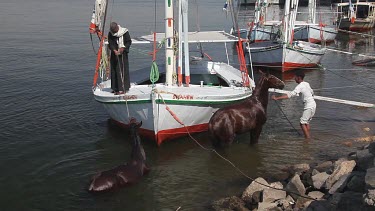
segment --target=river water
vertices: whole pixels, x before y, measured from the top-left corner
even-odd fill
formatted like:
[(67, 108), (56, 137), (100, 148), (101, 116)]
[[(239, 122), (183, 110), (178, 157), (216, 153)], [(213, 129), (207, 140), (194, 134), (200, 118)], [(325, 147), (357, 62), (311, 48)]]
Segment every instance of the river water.
[[(0, 61), (0, 123), (0, 210), (175, 210), (180, 207), (184, 210), (205, 210), (212, 200), (231, 195), (237, 195), (251, 182), (214, 154), (203, 150), (187, 137), (165, 143), (159, 147), (147, 140), (143, 141), (149, 164), (153, 170), (137, 184), (114, 192), (95, 195), (88, 193), (87, 189), (90, 179), (96, 172), (116, 166), (126, 161), (130, 153), (130, 146), (127, 133), (108, 122), (108, 116), (102, 106), (94, 100), (91, 90), (95, 58), (88, 30), (94, 0), (1, 0), (0, 5), (1, 50)], [(257, 146), (249, 146), (248, 133), (237, 137), (238, 142), (221, 153), (251, 177), (275, 175), (284, 165), (305, 162), (310, 163), (340, 157), (353, 150), (357, 143), (350, 147), (344, 146), (341, 142), (375, 134), (375, 110), (358, 108), (341, 104), (319, 101), (316, 115), (311, 124), (314, 141), (306, 142), (296, 131), (302, 107), (298, 98), (279, 102), (281, 111), (275, 102), (269, 102), (268, 119)], [(355, 67), (351, 63), (357, 56), (328, 51), (322, 60), (323, 68), (306, 70), (306, 79), (318, 95), (371, 103), (375, 103), (374, 67)], [(132, 37), (147, 34), (154, 30), (163, 31), (164, 2), (159, 0), (154, 8), (155, 1), (147, 0), (142, 1), (131, 0), (127, 1), (115, 1), (116, 7), (109, 7), (112, 19), (129, 28)], [(225, 1), (205, 0), (198, 3), (199, 7), (191, 0), (190, 11), (194, 14), (190, 21), (190, 28), (205, 30), (229, 30), (231, 23), (230, 15), (226, 15), (221, 9)], [(374, 38), (341, 34), (330, 47), (355, 53), (374, 54)], [(144, 48), (133, 45), (130, 55), (132, 71), (151, 66), (151, 58), (144, 55)], [(296, 85), (290, 74), (276, 74), (286, 82), (286, 90), (292, 90)], [(194, 135), (204, 146), (211, 146), (206, 133)], [(239, 19), (240, 25), (244, 26), (246, 15), (253, 7), (243, 8)], [(214, 59), (226, 61), (221, 49), (210, 53)], [(333, 15), (329, 14), (328, 21)]]

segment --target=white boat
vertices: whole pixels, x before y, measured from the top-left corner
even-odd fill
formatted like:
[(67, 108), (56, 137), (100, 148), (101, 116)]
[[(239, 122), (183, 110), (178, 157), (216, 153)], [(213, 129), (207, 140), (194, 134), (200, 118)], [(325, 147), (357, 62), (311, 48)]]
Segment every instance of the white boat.
[[(108, 53), (98, 57), (96, 76), (101, 77), (101, 82), (96, 83), (98, 78), (94, 78), (94, 84), (93, 93), (96, 101), (102, 104), (113, 121), (122, 126), (127, 126), (131, 117), (143, 122), (140, 132), (143, 136), (156, 141), (158, 145), (165, 141), (189, 134), (208, 130), (208, 121), (214, 112), (221, 107), (230, 104), (241, 101), (251, 96), (254, 83), (248, 76), (244, 59), (240, 70), (222, 62), (200, 61), (190, 64), (189, 48), (188, 43), (220, 42), (218, 43), (237, 42), (238, 38), (222, 31), (198, 32), (188, 32), (187, 0), (180, 0), (178, 10), (179, 32), (176, 36), (174, 28), (173, 1), (165, 0), (165, 22), (166, 32), (141, 37), (133, 40), (133, 44), (148, 43), (155, 43), (165, 41), (165, 68), (161, 68), (159, 72), (162, 77), (154, 83), (150, 82), (150, 72), (131, 71), (131, 87), (127, 93), (120, 95), (114, 95), (111, 91), (111, 82), (105, 73)], [(101, 39), (102, 52), (106, 52), (105, 39)], [(184, 56), (185, 62), (182, 62), (182, 44), (184, 44)], [(96, 3), (104, 4), (108, 0), (96, 0)], [(178, 41), (174, 43), (176, 39), (171, 38), (178, 36)], [(96, 24), (98, 29), (103, 24)], [(103, 27), (98, 34), (103, 34)], [(175, 50), (178, 45), (178, 55)], [(184, 73), (185, 82), (182, 81)], [(104, 12), (96, 12), (100, 15)], [(177, 56), (180, 60), (176, 61)]]
[(295, 40), (300, 40), (307, 41), (312, 43), (333, 42), (336, 37), (338, 30), (336, 26), (332, 26), (328, 25), (327, 24), (322, 22), (321, 17), (318, 24), (316, 18), (317, 9), (316, 8), (316, 0), (309, 0), (308, 5), (307, 20), (303, 21), (300, 20), (295, 22), (294, 37)]
[(299, 68), (315, 67), (319, 64), (322, 57), (325, 53), (326, 49), (321, 47), (320, 45), (302, 41), (294, 41), (291, 43), (284, 43), (276, 41), (266, 41), (262, 42), (250, 44), (251, 59), (253, 66), (274, 68), (283, 72)]
[[(320, 24), (316, 23), (316, 0), (309, 0), (308, 5), (307, 20), (303, 21), (295, 21), (294, 34), (293, 40), (300, 40), (309, 42), (314, 43), (329, 42), (333, 42), (338, 32), (337, 26), (329, 26), (325, 24), (320, 21)], [(260, 42), (269, 40), (273, 40), (279, 36), (278, 29), (283, 21), (267, 21), (265, 17), (267, 12), (268, 5), (267, 0), (256, 0), (254, 11), (255, 9), (254, 21), (249, 24), (249, 29), (240, 29), (240, 34), (241, 38), (247, 39), (251, 42)]]
[(282, 71), (282, 72), (298, 68), (318, 66), (322, 57), (325, 53), (326, 49), (321, 47), (320, 45), (302, 41), (293, 41), (294, 28), (298, 4), (298, 0), (285, 0), (284, 17), (281, 32), (281, 39), (276, 41), (269, 41), (257, 43), (253, 43), (249, 45), (250, 61), (255, 66), (271, 67)]
[(354, 3), (350, 1), (346, 3), (339, 3), (335, 4), (337, 12), (337, 21), (339, 29), (351, 31), (365, 31), (369, 30), (373, 28), (375, 24), (375, 2), (362, 2), (358, 1)]
[(337, 28), (333, 26), (329, 26), (322, 24), (296, 23), (296, 26), (294, 30), (294, 40), (298, 40), (307, 41), (313, 43), (322, 43), (322, 41), (327, 42), (333, 42), (335, 39), (338, 33), (338, 29)]

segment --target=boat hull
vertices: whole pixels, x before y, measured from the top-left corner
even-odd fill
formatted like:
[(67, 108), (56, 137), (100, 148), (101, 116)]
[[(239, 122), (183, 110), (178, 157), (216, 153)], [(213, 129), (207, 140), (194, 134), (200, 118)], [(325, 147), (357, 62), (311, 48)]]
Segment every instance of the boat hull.
[[(150, 90), (149, 95), (149, 99), (144, 99), (135, 95), (128, 95), (125, 99), (119, 98), (109, 102), (104, 102), (98, 98), (96, 99), (103, 104), (111, 119), (121, 126), (127, 127), (130, 118), (135, 118), (143, 123), (139, 133), (149, 139), (153, 139), (159, 145), (165, 141), (188, 135), (190, 133), (194, 133), (207, 131), (208, 127), (208, 123), (213, 113), (220, 108), (224, 106), (239, 102), (248, 98), (251, 94), (250, 90), (242, 89), (237, 89), (229, 87), (223, 87), (224, 93), (229, 93), (231, 88), (233, 92), (230, 96), (222, 97), (217, 96), (215, 101), (215, 96), (206, 96), (194, 94), (185, 94), (185, 91), (181, 92), (176, 88), (173, 92), (169, 91), (163, 91), (163, 93), (158, 93), (154, 90)], [(137, 86), (134, 86), (130, 89), (137, 89)], [(159, 89), (165, 85), (160, 85)], [(213, 89), (220, 89), (213, 87)], [(196, 89), (197, 93), (200, 91)]]
[[(142, 121), (142, 126), (140, 129), (140, 134), (149, 139), (155, 140), (158, 145), (168, 140), (170, 140), (193, 133), (208, 131), (208, 122), (215, 111), (224, 106), (240, 102), (251, 96), (252, 92), (251, 87), (246, 87), (239, 85), (242, 74), (238, 69), (224, 63), (215, 63), (209, 62), (206, 69), (211, 75), (220, 76), (223, 81), (230, 85), (225, 87), (208, 85), (172, 86), (167, 86), (163, 84), (147, 85), (138, 85), (132, 84), (128, 93), (121, 95), (115, 95), (110, 91), (111, 80), (100, 83), (94, 91), (94, 96), (96, 100), (102, 104), (112, 120), (116, 123), (126, 128), (131, 118), (135, 118), (138, 121)], [(210, 76), (206, 74), (206, 79)], [(254, 84), (252, 80), (251, 84)]]
[(356, 19), (353, 24), (348, 18), (344, 18), (346, 19), (342, 19), (339, 23), (339, 29), (351, 31), (366, 31), (370, 30), (374, 27), (375, 21), (375, 19), (371, 18), (361, 19)]
[(318, 45), (301, 41), (299, 41), (294, 44), (289, 46), (285, 44), (271, 42), (255, 43), (250, 45), (251, 56), (251, 60), (254, 66), (261, 66), (270, 67), (279, 70), (283, 72), (299, 68), (311, 67), (315, 67), (319, 64), (322, 57), (325, 53), (326, 49), (322, 48)]
[(305, 27), (300, 27), (295, 29), (294, 36), (294, 40), (298, 40), (307, 41), (313, 43), (321, 43), (322, 41), (329, 42), (333, 42), (337, 35), (338, 31), (336, 28), (332, 27), (325, 26), (320, 28), (319, 26), (303, 26)]

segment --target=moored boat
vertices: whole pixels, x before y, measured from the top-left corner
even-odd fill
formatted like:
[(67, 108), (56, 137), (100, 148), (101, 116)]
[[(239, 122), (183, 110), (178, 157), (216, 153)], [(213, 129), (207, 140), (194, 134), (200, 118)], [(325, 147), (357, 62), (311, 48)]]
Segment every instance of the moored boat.
[(294, 41), (290, 44), (291, 43), (286, 44), (286, 43), (270, 41), (265, 41), (267, 42), (254, 43), (250, 45), (251, 59), (253, 66), (268, 67), (279, 70), (283, 72), (299, 68), (314, 67), (318, 65), (322, 57), (325, 53), (326, 49), (321, 47), (320, 45), (302, 41)]
[(294, 0), (286, 0), (284, 10), (284, 19), (281, 26), (281, 34), (280, 39), (273, 41), (269, 41), (257, 43), (253, 43), (249, 45), (250, 53), (250, 61), (255, 66), (261, 66), (274, 68), (282, 71), (283, 72), (298, 68), (309, 67), (313, 67), (318, 65), (322, 57), (325, 53), (326, 49), (321, 46), (320, 45), (302, 41), (294, 41), (295, 20), (298, 6), (298, 1)]
[[(244, 59), (240, 59), (240, 69), (235, 68), (227, 63), (208, 61), (197, 61), (190, 65), (189, 43), (216, 43), (239, 42), (238, 38), (222, 31), (198, 32), (188, 32), (187, 0), (180, 0), (178, 9), (179, 29), (177, 34), (174, 28), (173, 1), (165, 0), (166, 13), (165, 22), (166, 32), (153, 34), (133, 39), (133, 44), (147, 44), (165, 43), (165, 67), (160, 69), (153, 63), (153, 72), (133, 71), (130, 78), (132, 83), (129, 91), (124, 94), (116, 95), (112, 93), (111, 83), (106, 72), (108, 68), (108, 56), (105, 36), (103, 36), (104, 27), (96, 31), (100, 38), (101, 50), (98, 54), (97, 68), (95, 72), (93, 92), (95, 99), (103, 105), (112, 120), (118, 124), (125, 127), (129, 124), (129, 119), (134, 118), (141, 122), (140, 134), (154, 140), (159, 145), (165, 141), (193, 133), (206, 131), (208, 122), (214, 112), (222, 106), (235, 103), (247, 99), (252, 93), (252, 88), (254, 84), (248, 75)], [(96, 29), (105, 24), (95, 22)], [(184, 54), (182, 54), (182, 44), (184, 44)], [(103, 15), (106, 11), (96, 12)], [(242, 44), (238, 45), (240, 53)], [(103, 0), (96, 0), (102, 4)], [(101, 78), (101, 82), (97, 82), (99, 77)], [(154, 47), (154, 56), (156, 51)]]
[(350, 1), (346, 3), (339, 3), (335, 4), (337, 12), (337, 24), (339, 29), (351, 31), (365, 31), (369, 30), (373, 28), (375, 24), (375, 2), (362, 2), (358, 1), (354, 3)]

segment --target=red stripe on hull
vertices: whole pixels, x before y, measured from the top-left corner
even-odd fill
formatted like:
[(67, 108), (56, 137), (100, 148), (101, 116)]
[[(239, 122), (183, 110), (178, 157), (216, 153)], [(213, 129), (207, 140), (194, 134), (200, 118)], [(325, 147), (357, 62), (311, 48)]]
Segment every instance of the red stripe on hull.
[[(190, 126), (179, 128), (165, 130), (159, 131), (156, 135), (154, 131), (142, 128), (138, 129), (141, 136), (147, 139), (156, 141), (156, 142), (159, 147), (163, 142), (171, 140), (188, 135), (188, 131), (191, 134), (195, 133), (204, 132), (208, 130), (208, 123), (204, 123), (206, 124), (202, 124), (191, 126)], [(128, 129), (130, 125), (122, 123), (115, 120), (111, 119), (115, 124), (123, 128), (124, 128)]]
[(188, 135), (188, 131), (190, 134), (195, 133), (204, 132), (208, 130), (208, 123), (204, 123), (206, 124), (202, 124), (191, 126), (187, 126), (187, 127), (164, 130), (158, 132), (156, 136), (157, 140), (156, 141), (159, 146), (164, 142), (170, 140)]
[[(314, 43), (321, 43), (321, 40), (319, 39), (309, 38), (309, 42)], [(325, 40), (327, 43), (335, 41), (333, 40)]]
[(284, 63), (282, 70), (282, 72), (283, 72), (299, 68), (312, 67), (314, 67), (318, 65), (314, 63), (308, 64), (292, 63), (286, 63), (288, 62)]
[(349, 31), (362, 32), (371, 30), (373, 28), (365, 27), (349, 27)]
[(309, 64), (293, 63), (284, 63), (283, 65), (280, 63), (253, 63), (256, 65), (267, 66), (273, 68), (277, 70), (282, 70), (280, 71), (284, 72), (295, 69), (300, 68), (310, 67), (314, 67), (318, 65), (314, 63)]

